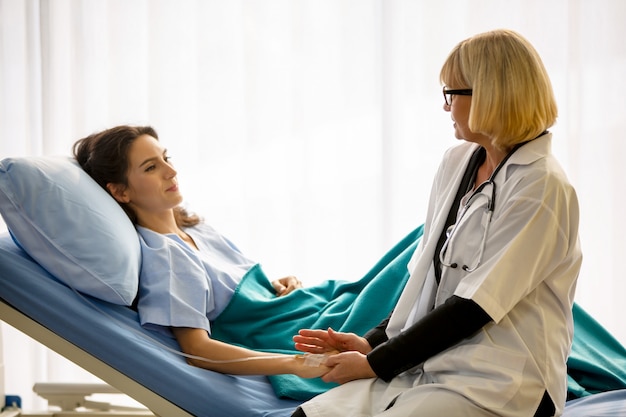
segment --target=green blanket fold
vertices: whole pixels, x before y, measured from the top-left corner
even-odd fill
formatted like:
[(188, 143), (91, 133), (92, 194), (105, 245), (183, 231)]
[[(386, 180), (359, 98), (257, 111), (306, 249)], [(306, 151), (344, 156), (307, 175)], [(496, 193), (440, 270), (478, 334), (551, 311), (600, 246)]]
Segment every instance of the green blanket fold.
[[(389, 251), (365, 276), (354, 282), (331, 280), (312, 287), (297, 290), (285, 297), (276, 297), (270, 281), (259, 265), (246, 274), (227, 308), (212, 324), (212, 337), (230, 343), (268, 352), (297, 353), (293, 347), (292, 337), (301, 328), (332, 328), (339, 331), (352, 332), (362, 335), (388, 316), (395, 305), (408, 278), (407, 264), (423, 233), (423, 225), (410, 233)], [(594, 320), (579, 306), (574, 305), (574, 337), (571, 356), (568, 361), (568, 393), (570, 398), (584, 396), (603, 391), (626, 388), (626, 350), (598, 323)], [(318, 379), (303, 379), (293, 375), (278, 375), (269, 377), (278, 397), (306, 400), (335, 386)]]
[[(315, 286), (297, 290), (284, 297), (276, 297), (274, 289), (260, 266), (256, 266), (246, 274), (228, 306), (212, 324), (212, 337), (227, 342), (260, 350), (272, 352), (295, 353), (292, 338), (301, 328), (325, 329), (331, 326), (334, 330), (363, 334), (386, 318), (394, 307), (408, 278), (407, 264), (423, 233), (423, 226), (419, 226), (396, 245), (364, 276), (355, 282), (329, 280)], [(293, 375), (278, 375), (269, 377), (278, 397), (306, 400), (334, 386), (319, 379), (303, 379)]]

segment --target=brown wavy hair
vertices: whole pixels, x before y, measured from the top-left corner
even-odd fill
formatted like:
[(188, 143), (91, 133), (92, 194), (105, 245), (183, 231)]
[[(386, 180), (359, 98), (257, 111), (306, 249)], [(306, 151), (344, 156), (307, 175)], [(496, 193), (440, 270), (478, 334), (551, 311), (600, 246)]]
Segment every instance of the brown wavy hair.
[[(139, 136), (148, 135), (158, 140), (158, 135), (155, 129), (150, 126), (136, 126), (122, 125), (92, 134), (75, 142), (72, 149), (74, 157), (82, 168), (86, 172), (104, 189), (111, 194), (107, 187), (107, 183), (121, 184), (128, 187), (129, 151), (132, 144)], [(198, 224), (201, 220), (197, 215), (189, 212), (183, 206), (179, 206), (174, 209), (175, 220), (179, 227), (190, 227)], [(137, 217), (135, 212), (128, 204), (118, 202), (133, 223), (137, 225)]]

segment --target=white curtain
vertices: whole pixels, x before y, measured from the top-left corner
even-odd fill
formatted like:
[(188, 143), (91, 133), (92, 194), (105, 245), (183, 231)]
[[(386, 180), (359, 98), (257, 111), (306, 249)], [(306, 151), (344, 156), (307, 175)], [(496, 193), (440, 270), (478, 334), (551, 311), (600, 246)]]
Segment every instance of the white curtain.
[[(626, 342), (624, 294), (626, 287), (621, 260), (625, 249), (624, 187), (621, 165), (626, 149), (622, 125), (626, 110), (626, 3), (621, 0), (431, 0), (195, 0), (0, 0), (0, 156), (68, 154), (74, 141), (93, 132), (119, 124), (151, 124), (174, 159), (188, 204), (275, 275), (295, 274), (309, 284), (328, 278), (358, 279), (394, 243), (423, 221), (431, 180), (444, 149), (454, 144), (450, 117), (443, 110), (438, 74), (442, 62), (456, 42), (481, 31), (504, 27), (520, 31), (538, 48), (551, 75), (561, 111), (555, 128), (554, 150), (577, 188), (581, 204), (581, 236), (585, 257), (576, 300), (622, 342)], [(6, 391), (23, 396), (26, 408), (43, 406), (30, 393), (33, 382), (90, 380), (90, 376), (3, 323)]]

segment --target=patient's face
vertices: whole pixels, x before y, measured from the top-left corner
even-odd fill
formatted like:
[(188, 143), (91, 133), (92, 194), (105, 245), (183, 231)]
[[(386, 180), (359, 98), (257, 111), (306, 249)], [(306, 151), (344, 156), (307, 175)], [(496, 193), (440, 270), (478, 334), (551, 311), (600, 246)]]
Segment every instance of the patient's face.
[(141, 224), (143, 218), (157, 216), (169, 211), (180, 204), (183, 198), (179, 190), (176, 176), (177, 172), (168, 161), (167, 152), (156, 139), (148, 135), (142, 135), (135, 140), (131, 146), (129, 152), (128, 185), (124, 192), (124, 196), (135, 211)]

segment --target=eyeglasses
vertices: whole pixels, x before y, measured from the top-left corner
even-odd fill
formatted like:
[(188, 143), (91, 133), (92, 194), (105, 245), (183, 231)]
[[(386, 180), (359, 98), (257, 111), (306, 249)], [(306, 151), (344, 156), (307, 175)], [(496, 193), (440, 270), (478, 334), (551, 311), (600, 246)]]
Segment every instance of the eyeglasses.
[[(445, 254), (460, 223), (471, 204), (480, 196), (487, 197), (487, 202), (484, 214), (487, 217), (482, 220), (484, 228), (478, 255), (473, 266), (469, 266), (465, 264), (461, 268), (467, 272), (471, 272), (477, 269), (482, 261), (487, 237), (491, 220), (495, 206), (496, 189), (496, 185), (492, 178), (489, 179), (476, 188), (464, 204), (455, 224), (448, 229), (446, 233), (447, 237), (439, 253), (439, 258), (441, 265), (445, 267), (456, 268), (459, 266), (456, 262), (445, 262)], [(491, 186), (491, 197), (481, 193), (484, 188)]]
[(443, 94), (446, 106), (450, 106), (452, 102), (452, 95), (457, 95), (472, 96), (473, 89), (447, 89), (444, 85), (443, 90)]

